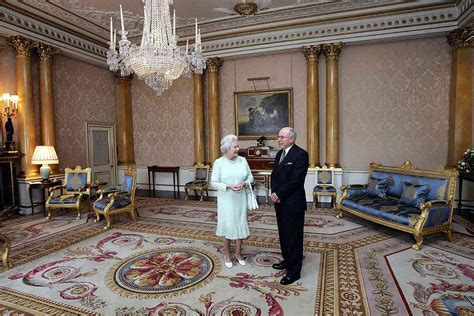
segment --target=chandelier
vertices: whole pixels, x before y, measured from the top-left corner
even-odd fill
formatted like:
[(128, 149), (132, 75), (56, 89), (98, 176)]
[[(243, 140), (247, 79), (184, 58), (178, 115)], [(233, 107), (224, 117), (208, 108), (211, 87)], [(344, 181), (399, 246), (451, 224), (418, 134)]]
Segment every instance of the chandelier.
[(116, 32), (113, 28), (112, 17), (110, 21), (110, 46), (107, 55), (107, 63), (111, 71), (119, 71), (123, 77), (134, 73), (141, 79), (145, 80), (146, 84), (155, 90), (156, 94), (160, 95), (171, 85), (173, 80), (177, 79), (184, 73), (196, 72), (201, 75), (206, 67), (205, 59), (202, 54), (201, 38), (200, 31), (197, 26), (197, 18), (195, 25), (195, 42), (193, 51), (189, 54), (187, 41), (185, 51), (177, 45), (178, 36), (176, 34), (176, 15), (173, 11), (173, 23), (171, 27), (170, 5), (173, 0), (144, 0), (144, 22), (142, 39), (140, 45), (133, 44), (128, 40), (124, 25), (122, 6), (120, 4), (121, 30), (121, 38), (118, 43), (118, 53), (116, 49)]

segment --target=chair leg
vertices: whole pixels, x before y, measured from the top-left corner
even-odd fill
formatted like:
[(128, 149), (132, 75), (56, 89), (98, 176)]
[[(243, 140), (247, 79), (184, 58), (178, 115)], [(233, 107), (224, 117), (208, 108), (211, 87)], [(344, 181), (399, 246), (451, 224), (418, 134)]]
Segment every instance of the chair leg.
[(135, 210), (137, 217), (140, 217), (138, 210), (139, 209), (135, 207)]
[(188, 200), (189, 197), (188, 188), (185, 187), (185, 200)]
[(206, 193), (207, 201), (209, 201), (209, 195), (207, 187), (206, 189)]
[(47, 212), (47, 220), (50, 220), (52, 215), (52, 212), (50, 207), (48, 207), (46, 208)]
[(106, 227), (105, 225), (104, 230), (106, 230), (110, 229), (111, 225), (111, 221), (110, 216), (108, 213), (104, 213), (104, 215), (106, 222)]
[(9, 258), (10, 246), (4, 246), (2, 250), (2, 259), (4, 267), (9, 268), (13, 267), (12, 266), (9, 260)]
[(136, 223), (136, 214), (135, 212), (136, 208), (132, 208), (130, 212), (133, 222)]

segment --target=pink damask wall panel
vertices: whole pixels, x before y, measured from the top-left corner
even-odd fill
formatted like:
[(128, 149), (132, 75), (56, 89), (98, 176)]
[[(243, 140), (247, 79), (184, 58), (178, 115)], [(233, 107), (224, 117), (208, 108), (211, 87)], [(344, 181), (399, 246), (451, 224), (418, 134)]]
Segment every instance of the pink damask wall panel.
[(77, 165), (87, 166), (86, 142), (86, 122), (116, 123), (116, 90), (115, 77), (108, 69), (102, 68), (64, 56), (60, 55), (53, 58), (53, 66), (54, 97), (57, 151), (60, 163), (60, 168), (73, 167)]
[[(293, 110), (294, 124), (298, 133), (298, 144), (306, 149), (306, 68), (304, 56), (300, 51), (293, 53), (288, 53), (245, 58), (234, 60), (226, 60), (220, 70), (220, 82), (222, 91), (221, 96), (221, 136), (231, 133), (235, 133), (235, 121), (234, 92), (245, 91), (254, 91), (254, 84), (246, 79), (257, 77), (270, 77), (268, 83), (270, 89), (293, 88)], [(256, 90), (268, 90), (267, 81), (255, 81)], [(240, 146), (243, 148), (256, 145), (256, 140), (250, 141), (240, 141)], [(276, 141), (267, 141), (266, 144), (277, 148)]]
[(172, 86), (165, 91), (162, 96), (157, 96), (153, 90), (147, 86), (143, 80), (133, 79), (132, 84), (132, 89), (134, 132), (134, 144), (136, 164), (140, 166), (156, 165), (165, 166), (192, 166), (194, 159), (194, 132), (193, 109), (193, 78), (182, 77), (172, 82)]
[(341, 121), (341, 161), (344, 168), (365, 169), (371, 161), (392, 165), (399, 165), (405, 160), (411, 160), (415, 166), (426, 168), (442, 168), (447, 160), (448, 130), (449, 87), (451, 59), (449, 47), (444, 37), (436, 38), (344, 47), (339, 64)]

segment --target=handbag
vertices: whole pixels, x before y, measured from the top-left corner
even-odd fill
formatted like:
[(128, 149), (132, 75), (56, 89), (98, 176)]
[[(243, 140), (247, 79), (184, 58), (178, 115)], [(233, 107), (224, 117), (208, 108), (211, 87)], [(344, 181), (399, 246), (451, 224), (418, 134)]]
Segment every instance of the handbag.
[(251, 185), (249, 181), (247, 181), (249, 187), (249, 191), (247, 193), (247, 206), (249, 210), (253, 210), (258, 209), (259, 206), (258, 205), (255, 193), (254, 193)]

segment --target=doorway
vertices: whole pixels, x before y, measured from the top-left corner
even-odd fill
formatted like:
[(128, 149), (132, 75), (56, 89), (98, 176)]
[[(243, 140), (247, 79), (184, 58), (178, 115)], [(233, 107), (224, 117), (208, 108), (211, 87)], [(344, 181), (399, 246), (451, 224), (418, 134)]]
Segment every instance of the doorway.
[(86, 122), (87, 142), (87, 157), (88, 165), (92, 170), (92, 181), (96, 181), (100, 183), (105, 184), (110, 187), (115, 187), (117, 182), (117, 165), (116, 140), (115, 125), (108, 123)]

